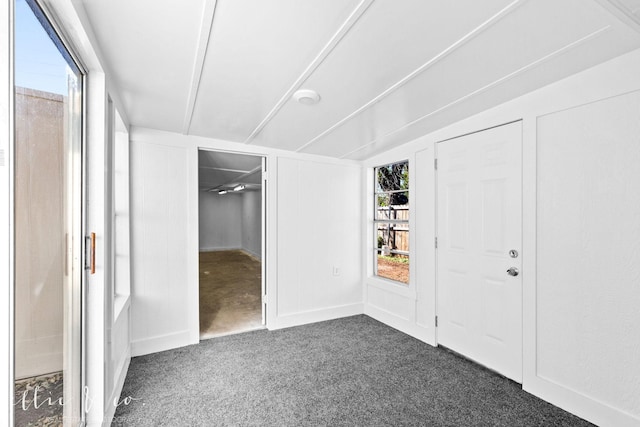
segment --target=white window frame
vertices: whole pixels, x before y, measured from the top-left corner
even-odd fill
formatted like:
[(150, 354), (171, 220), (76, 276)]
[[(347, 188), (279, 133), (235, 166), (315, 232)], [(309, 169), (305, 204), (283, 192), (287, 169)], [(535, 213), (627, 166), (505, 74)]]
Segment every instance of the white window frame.
[(406, 231), (409, 241), (409, 250), (390, 249), (388, 253), (406, 256), (409, 260), (409, 266), (411, 263), (411, 242), (410, 238), (411, 234), (410, 219), (411, 214), (410, 201), (406, 203), (408, 214), (408, 219), (378, 219), (378, 196), (387, 194), (390, 195), (397, 193), (406, 193), (409, 195), (411, 191), (410, 178), (407, 181), (407, 188), (398, 190), (378, 190), (378, 171), (380, 168), (389, 167), (400, 164), (406, 164), (408, 169), (410, 164), (409, 159), (403, 160), (380, 165), (373, 167), (373, 200), (372, 204), (373, 212), (372, 230), (373, 238), (373, 276), (379, 279), (387, 281), (403, 286), (409, 286), (411, 281), (409, 276), (407, 283), (378, 275), (378, 254), (382, 253), (382, 249), (378, 247), (378, 233), (380, 224), (386, 224), (390, 227), (399, 225), (403, 226), (402, 231)]

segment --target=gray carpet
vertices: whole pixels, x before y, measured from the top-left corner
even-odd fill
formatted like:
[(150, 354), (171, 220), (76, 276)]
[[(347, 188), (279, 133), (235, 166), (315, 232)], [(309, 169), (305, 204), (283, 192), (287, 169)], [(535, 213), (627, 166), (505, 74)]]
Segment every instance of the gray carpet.
[(523, 391), (519, 385), (443, 349), (434, 348), (368, 317), (362, 315), (276, 331), (261, 330), (202, 341), (199, 345), (133, 358), (121, 397), (136, 399), (118, 407), (113, 426), (219, 426), (223, 425), (286, 426), (337, 426), (341, 425), (386, 426), (586, 426), (590, 424)]

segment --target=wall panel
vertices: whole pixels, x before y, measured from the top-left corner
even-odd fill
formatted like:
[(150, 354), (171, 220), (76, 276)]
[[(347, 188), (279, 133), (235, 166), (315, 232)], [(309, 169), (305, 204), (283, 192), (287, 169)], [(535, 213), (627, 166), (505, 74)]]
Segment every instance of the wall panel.
[(132, 266), (132, 327), (133, 355), (164, 347), (168, 341), (174, 346), (189, 344), (189, 317), (187, 279), (188, 235), (189, 192), (185, 190), (191, 185), (188, 180), (188, 148), (157, 144), (135, 140), (132, 144), (131, 170), (132, 178), (131, 192), (133, 225), (132, 242), (133, 261)]
[[(376, 166), (409, 159), (410, 194), (409, 203), (410, 280), (408, 285), (381, 279), (373, 275), (373, 259), (372, 248), (375, 243), (370, 235), (367, 235), (367, 248), (365, 249), (370, 267), (366, 272), (365, 285), (365, 313), (430, 344), (435, 344), (435, 249), (434, 245), (435, 233), (435, 188), (434, 151), (433, 146), (416, 151), (410, 150), (400, 150), (385, 160), (372, 164)], [(365, 212), (373, 212), (373, 191), (370, 187), (368, 191)], [(368, 224), (372, 223), (372, 214), (368, 213)], [(366, 173), (372, 173), (370, 168)]]
[(360, 171), (358, 167), (280, 157), (278, 161), (277, 172), (277, 273), (277, 327), (319, 320), (362, 312), (360, 269), (362, 255), (360, 251), (361, 231), (360, 202), (361, 198)]
[(640, 92), (634, 92), (538, 117), (537, 124), (538, 171), (537, 248), (537, 376), (607, 404), (640, 418), (640, 334), (636, 333), (640, 320), (640, 192), (638, 188), (640, 181)]

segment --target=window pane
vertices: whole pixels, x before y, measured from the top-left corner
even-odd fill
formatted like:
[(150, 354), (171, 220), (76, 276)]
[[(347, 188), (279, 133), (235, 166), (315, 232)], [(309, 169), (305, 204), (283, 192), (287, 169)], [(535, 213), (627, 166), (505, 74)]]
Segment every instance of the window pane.
[(386, 220), (409, 221), (409, 205), (408, 207), (409, 194), (408, 190), (403, 192), (375, 194), (376, 207), (375, 218), (377, 220)]
[(404, 190), (409, 188), (409, 180), (408, 161), (387, 165), (375, 168), (376, 186), (375, 191), (378, 192)]
[(377, 276), (407, 284), (409, 284), (409, 180), (408, 161), (396, 163), (378, 167), (374, 169), (375, 188), (374, 193), (374, 221), (376, 267), (374, 272)]
[(390, 204), (390, 194), (375, 194), (375, 201), (376, 204), (375, 209), (375, 214), (374, 218), (377, 220), (382, 219), (389, 219), (390, 215), (389, 211), (391, 207)]
[(408, 255), (409, 249), (409, 231), (408, 224), (380, 223), (376, 223), (376, 236), (377, 248), (386, 254), (390, 254), (393, 255), (392, 252), (406, 252)]
[(376, 255), (377, 271), (377, 276), (407, 284), (409, 283), (409, 256), (396, 254), (393, 256), (383, 255), (382, 251), (377, 251)]
[[(14, 367), (15, 425), (59, 425), (76, 424), (82, 420), (81, 335), (81, 281), (84, 273), (80, 264), (81, 247), (83, 243), (81, 219), (82, 76), (35, 0), (15, 0), (15, 10), (15, 158), (15, 280)], [(44, 401), (40, 404), (36, 403), (39, 395)]]

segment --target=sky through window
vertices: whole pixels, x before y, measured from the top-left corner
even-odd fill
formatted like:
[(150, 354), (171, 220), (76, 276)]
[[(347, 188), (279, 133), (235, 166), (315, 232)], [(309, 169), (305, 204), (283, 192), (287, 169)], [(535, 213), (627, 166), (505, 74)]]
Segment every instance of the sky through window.
[(15, 86), (24, 87), (57, 94), (67, 95), (67, 64), (48, 35), (31, 10), (25, 0), (15, 0)]

